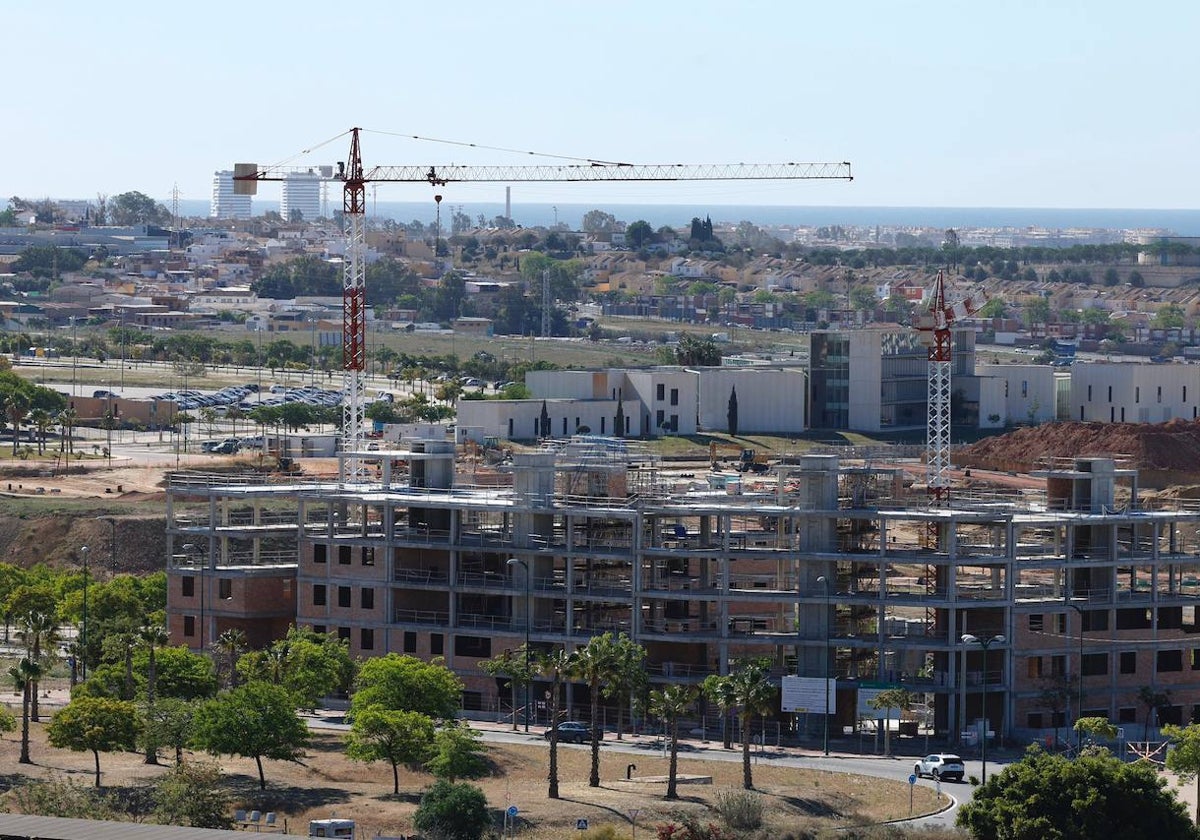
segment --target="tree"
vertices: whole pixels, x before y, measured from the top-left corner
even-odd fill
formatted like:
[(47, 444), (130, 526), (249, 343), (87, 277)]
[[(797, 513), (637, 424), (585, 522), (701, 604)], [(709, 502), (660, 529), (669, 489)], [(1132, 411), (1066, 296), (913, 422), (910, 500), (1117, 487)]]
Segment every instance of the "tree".
[(616, 219), (614, 215), (598, 209), (594, 209), (585, 213), (582, 219), (581, 226), (581, 230), (586, 233), (591, 233), (612, 232), (616, 227)]
[(226, 754), (254, 758), (258, 770), (260, 786), (264, 791), (266, 785), (262, 759), (293, 761), (300, 756), (309, 736), (307, 727), (297, 714), (292, 694), (284, 687), (260, 681), (254, 681), (235, 689), (228, 690), (199, 708), (195, 716), (193, 741), (197, 747), (215, 755)]
[(512, 699), (512, 728), (514, 732), (518, 730), (518, 691), (531, 682), (538, 671), (537, 663), (532, 661), (523, 644), (517, 651), (506, 649), (498, 656), (480, 662), (479, 666), (482, 671), (490, 676), (506, 678), (510, 684)]
[(34, 675), (31, 690), (31, 721), (40, 721), (38, 697), (40, 674), (55, 662), (58, 637), (57, 598), (48, 585), (38, 584), (20, 587), (9, 596), (8, 608), (19, 628), (18, 635), (24, 643), (30, 660), (38, 666), (38, 672)]
[(107, 211), (111, 224), (121, 226), (145, 224), (152, 225), (165, 225), (170, 223), (171, 215), (169, 210), (141, 192), (133, 191), (116, 195), (108, 201)]
[(721, 352), (716, 342), (711, 339), (699, 339), (689, 334), (685, 334), (680, 339), (675, 351), (676, 364), (684, 366), (719, 366), (721, 362)]
[(876, 308), (879, 302), (874, 290), (870, 285), (858, 285), (851, 290), (849, 297), (851, 305), (856, 309), (863, 312), (871, 312)]
[(626, 241), (633, 249), (639, 249), (650, 242), (654, 241), (654, 232), (650, 224), (643, 220), (637, 220), (627, 225), (625, 233)]
[(1044, 297), (1039, 296), (1026, 302), (1024, 306), (1024, 319), (1027, 325), (1045, 324), (1049, 322), (1052, 316), (1052, 310), (1048, 299)]
[(872, 708), (884, 710), (884, 757), (890, 757), (890, 710), (895, 708), (903, 712), (911, 709), (914, 699), (912, 694), (906, 688), (893, 688), (881, 691), (867, 702)]
[(310, 630), (291, 627), (284, 639), (278, 640), (265, 651), (256, 651), (241, 656), (238, 666), (246, 679), (264, 679), (282, 686), (292, 692), (296, 705), (301, 708), (315, 709), (320, 699), (341, 690), (347, 690), (352, 683), (355, 666), (349, 655), (347, 643), (330, 634), (316, 633)]
[[(1067, 709), (1071, 697), (1075, 694), (1074, 683), (1075, 677), (1066, 675), (1056, 675), (1044, 679), (1039, 696), (1040, 706), (1051, 713), (1051, 720), (1058, 724), (1061, 713)], [(1054, 726), (1055, 734), (1055, 743), (1059, 740), (1058, 725)]]
[(5, 407), (7, 418), (13, 429), (13, 436), (12, 451), (14, 456), (16, 455), (20, 437), (20, 426), (25, 420), (30, 408), (29, 399), (23, 394), (19, 392), (5, 394)]
[(366, 708), (355, 716), (346, 743), (346, 754), (351, 760), (369, 763), (388, 760), (393, 771), (393, 793), (399, 795), (398, 767), (402, 764), (412, 766), (419, 765), (431, 757), (431, 745), (435, 737), (434, 722), (422, 713), (375, 708)]
[(731, 437), (737, 437), (739, 423), (738, 422), (738, 404), (736, 392), (736, 385), (731, 390), (727, 408), (727, 428), (728, 432)]
[(1100, 837), (1200, 839), (1200, 832), (1189, 819), (1184, 805), (1178, 801), (1150, 763), (1125, 763), (1106, 753), (1091, 754), (1072, 760), (1031, 747), (1023, 759), (989, 778), (960, 809), (956, 822), (978, 840), (1093, 840)]
[(132, 702), (105, 698), (79, 697), (55, 713), (47, 728), (47, 739), (52, 746), (78, 751), (91, 751), (94, 757), (95, 769), (95, 787), (101, 787), (100, 752), (131, 749), (135, 746), (137, 735), (137, 709)]
[(221, 785), (221, 771), (217, 764), (209, 762), (188, 762), (177, 765), (168, 773), (160, 778), (154, 785), (154, 818), (161, 824), (225, 830), (234, 828), (230, 813), (230, 796)]
[[(1200, 797), (1200, 725), (1192, 723), (1186, 726), (1181, 726), (1170, 724), (1163, 727), (1162, 736), (1172, 743), (1166, 757), (1166, 767), (1180, 777), (1181, 782), (1185, 783), (1195, 780), (1197, 784), (1197, 792)], [(1200, 798), (1198, 798), (1196, 820), (1200, 824)]]
[[(146, 689), (147, 718), (153, 716), (157, 681), (157, 670), (156, 651), (170, 640), (165, 626), (154, 624), (144, 624), (139, 631), (139, 640), (148, 652), (148, 667)], [(145, 752), (145, 764), (158, 764), (157, 756), (158, 744), (151, 729), (147, 729), (144, 734)]]
[(551, 729), (549, 750), (548, 789), (548, 799), (559, 799), (559, 785), (557, 765), (559, 706), (561, 690), (564, 679), (570, 674), (572, 664), (571, 655), (562, 650), (557, 650), (539, 657), (538, 662), (541, 673), (551, 678), (551, 688), (549, 706)]
[(486, 750), (479, 734), (464, 723), (456, 721), (447, 721), (437, 732), (434, 738), (433, 754), (425, 763), (426, 769), (437, 778), (453, 782), (465, 778), (477, 778), (487, 773), (487, 764), (483, 756)]
[(479, 840), (491, 824), (486, 797), (478, 787), (464, 783), (455, 784), (444, 780), (439, 780), (423, 795), (413, 818), (413, 826), (424, 835), (445, 840)]
[(705, 688), (722, 709), (738, 709), (739, 722), (742, 736), (743, 770), (743, 787), (748, 790), (753, 789), (750, 749), (751, 722), (754, 715), (768, 713), (776, 696), (776, 690), (770, 679), (768, 670), (764, 663), (751, 661), (745, 663), (736, 671), (726, 676), (718, 677), (711, 682), (705, 680)]
[(16, 665), (9, 668), (9, 674), (17, 691), (22, 694), (22, 727), (19, 763), (26, 764), (32, 764), (29, 751), (29, 731), (31, 696), (33, 692), (33, 687), (41, 672), (41, 668), (27, 656)]
[(645, 666), (646, 651), (643, 646), (635, 642), (626, 634), (622, 632), (615, 638), (614, 669), (612, 676), (603, 690), (603, 695), (607, 698), (616, 700), (617, 708), (616, 733), (618, 740), (622, 740), (623, 712), (628, 705), (632, 718), (634, 705), (641, 705), (645, 698), (648, 681)]
[(1183, 327), (1186, 322), (1185, 314), (1183, 308), (1177, 304), (1169, 303), (1160, 307), (1156, 312), (1152, 322), (1153, 326), (1166, 329)]
[[(612, 678), (617, 668), (617, 643), (612, 633), (607, 632), (591, 638), (587, 645), (578, 649), (571, 656), (571, 675), (588, 683), (590, 706), (590, 725), (594, 732), (597, 728), (599, 719), (599, 705), (602, 686)], [(599, 766), (600, 737), (593, 737), (591, 743), (591, 766), (589, 778), (589, 786), (598, 787), (600, 783)]]
[[(222, 655), (221, 669), (227, 681), (226, 687), (236, 688), (238, 684), (238, 676), (237, 667), (239, 658), (248, 648), (248, 643), (244, 632), (239, 629), (234, 628), (223, 631), (218, 637), (215, 646)], [(222, 674), (218, 674), (219, 679)]]
[(1143, 740), (1149, 741), (1149, 728), (1160, 710), (1170, 706), (1170, 690), (1156, 691), (1150, 686), (1142, 686), (1138, 692), (1139, 702), (1147, 708), (1144, 726)]
[[(1110, 741), (1118, 737), (1119, 729), (1104, 717), (1083, 717), (1076, 720), (1073, 728), (1082, 738), (1086, 737), (1090, 746), (1097, 737)], [(1092, 747), (1098, 749), (1103, 748)]]
[(143, 737), (153, 740), (155, 744), (173, 749), (175, 754), (175, 765), (183, 763), (183, 750), (192, 740), (194, 719), (197, 706), (196, 702), (173, 697), (163, 697), (157, 701), (152, 709), (146, 708), (143, 719)]
[(693, 687), (675, 684), (668, 686), (660, 691), (652, 691), (650, 695), (649, 708), (651, 713), (662, 720), (665, 730), (664, 737), (669, 738), (670, 750), (668, 780), (666, 798), (670, 800), (678, 798), (677, 783), (678, 727), (680, 718), (685, 714), (698, 695)]
[(356, 689), (352, 697), (349, 716), (353, 718), (361, 710), (374, 706), (390, 709), (420, 712), (434, 719), (451, 719), (461, 706), (462, 681), (452, 672), (437, 661), (427, 663), (414, 657), (392, 653), (385, 656), (372, 658), (361, 665), (356, 681)]

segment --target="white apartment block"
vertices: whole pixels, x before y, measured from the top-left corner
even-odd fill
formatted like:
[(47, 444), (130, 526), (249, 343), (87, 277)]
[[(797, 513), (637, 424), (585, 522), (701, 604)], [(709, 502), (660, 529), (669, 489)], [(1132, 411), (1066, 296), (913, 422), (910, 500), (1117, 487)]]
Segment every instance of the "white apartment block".
[(998, 380), (1002, 383), (1004, 409), (1001, 418), (1001, 425), (1009, 423), (1027, 423), (1040, 424), (1057, 419), (1057, 379), (1064, 374), (1057, 374), (1055, 369), (1046, 365), (1032, 364), (979, 364), (975, 370), (980, 378)]
[(214, 171), (209, 218), (228, 219), (246, 219), (251, 217), (251, 195), (235, 195), (234, 191), (233, 172), (229, 170)]
[(285, 221), (299, 220), (304, 221), (312, 221), (321, 217), (321, 177), (312, 169), (303, 173), (288, 173), (282, 183), (280, 214)]
[(1076, 362), (1071, 369), (1070, 419), (1077, 421), (1159, 423), (1178, 418), (1192, 420), (1200, 416), (1200, 366), (1182, 364)]

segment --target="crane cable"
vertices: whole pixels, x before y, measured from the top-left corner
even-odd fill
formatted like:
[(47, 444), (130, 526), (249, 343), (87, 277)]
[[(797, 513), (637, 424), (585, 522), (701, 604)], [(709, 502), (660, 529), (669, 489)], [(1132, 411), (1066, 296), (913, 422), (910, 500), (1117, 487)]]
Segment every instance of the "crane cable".
[(371, 129), (362, 129), (363, 131), (381, 135), (399, 137), (415, 140), (476, 149), (526, 155), (585, 163), (591, 165), (618, 166), (630, 166), (626, 163), (582, 157), (522, 150), (504, 147), (486, 145), (462, 141), (449, 140)]

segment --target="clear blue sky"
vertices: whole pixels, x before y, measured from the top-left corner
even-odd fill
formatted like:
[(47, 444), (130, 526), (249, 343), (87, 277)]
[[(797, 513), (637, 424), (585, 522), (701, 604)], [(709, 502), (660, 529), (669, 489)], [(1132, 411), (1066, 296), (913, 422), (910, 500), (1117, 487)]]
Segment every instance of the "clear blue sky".
[[(1200, 116), (1193, 91), (1200, 74), (1200, 3), (1081, 0), (771, 2), (515, 0), (511, 2), (322, 2), (67, 2), (7, 4), (4, 11), (6, 77), (0, 133), (0, 196), (67, 198), (139, 190), (166, 202), (175, 183), (185, 199), (207, 199), (213, 171), (240, 161), (278, 162), (360, 124), (363, 128), (523, 150), (642, 163), (703, 163), (849, 160), (854, 165), (855, 183), (706, 184), (514, 186), (523, 201), (845, 205), (1193, 208), (1200, 193)], [(369, 134), (363, 139), (366, 164), (531, 163), (537, 159)], [(502, 185), (461, 185), (445, 191), (447, 202), (503, 201)], [(426, 200), (427, 187), (380, 187), (378, 200)], [(296, 162), (327, 163), (346, 155), (344, 139)]]

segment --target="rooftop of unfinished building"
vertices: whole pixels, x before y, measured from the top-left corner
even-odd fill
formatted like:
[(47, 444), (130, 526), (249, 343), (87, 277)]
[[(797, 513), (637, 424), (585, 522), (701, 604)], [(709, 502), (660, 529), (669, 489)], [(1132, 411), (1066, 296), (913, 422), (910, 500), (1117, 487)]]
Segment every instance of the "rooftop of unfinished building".
[[(1004, 518), (1031, 523), (1101, 516), (1139, 520), (1200, 516), (1200, 504), (1186, 499), (1140, 498), (1135, 494), (1081, 500), (1053, 495), (1063, 482), (1109, 479), (1136, 484), (1136, 473), (1111, 456), (1087, 456), (1044, 463), (1045, 468), (1025, 477), (1045, 480), (1039, 487), (955, 487), (950, 499), (935, 503), (910, 476), (923, 467), (848, 461), (827, 453), (796, 456), (760, 475), (734, 472), (686, 472), (687, 466), (667, 470), (659, 459), (636, 441), (590, 438), (516, 454), (511, 463), (471, 472), (450, 468), (437, 486), (424, 486), (403, 468), (389, 473), (388, 480), (341, 481), (328, 477), (264, 476), (260, 473), (234, 474), (172, 473), (167, 488), (177, 495), (211, 495), (257, 501), (289, 496), (367, 504), (422, 504), (436, 498), (439, 505), (504, 510), (553, 507), (619, 511), (650, 510), (661, 515), (682, 517), (732, 511), (767, 516), (809, 511), (853, 518), (982, 521)], [(800, 489), (805, 474), (836, 480), (836, 490), (814, 494)], [(456, 458), (453, 446), (447, 444), (412, 453), (413, 461)], [(408, 449), (369, 453), (401, 463), (410, 456)], [(542, 476), (542, 480), (519, 480), (520, 476)]]

